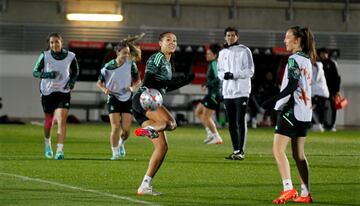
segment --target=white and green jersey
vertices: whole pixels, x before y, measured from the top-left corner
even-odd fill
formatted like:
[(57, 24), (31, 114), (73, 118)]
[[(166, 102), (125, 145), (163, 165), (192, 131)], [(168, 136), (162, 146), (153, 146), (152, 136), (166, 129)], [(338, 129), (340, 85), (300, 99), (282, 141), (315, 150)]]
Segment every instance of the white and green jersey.
[[(71, 71), (70, 66), (75, 59), (76, 68), (78, 69), (74, 53), (66, 50), (63, 51), (58, 55), (62, 57), (58, 59), (54, 58), (53, 53), (49, 50), (43, 52), (38, 59), (33, 72), (40, 72), (40, 71), (44, 73), (51, 72), (55, 71), (57, 73), (56, 78), (52, 79), (48, 78), (42, 78), (40, 84), (40, 90), (42, 95), (48, 95), (52, 93), (52, 92), (56, 92), (69, 93), (70, 89), (65, 87), (70, 79), (70, 75)], [(77, 74), (75, 74), (76, 78), (78, 74), (77, 70)]]
[(290, 56), (288, 60), (288, 64), (286, 66), (281, 86), (281, 92), (287, 85), (290, 77), (298, 80), (298, 86), (296, 90), (292, 94), (285, 97), (277, 101), (275, 106), (275, 110), (282, 110), (282, 108), (290, 102), (294, 102), (294, 114), (297, 120), (300, 121), (307, 122), (311, 121), (312, 117), (311, 87), (312, 75), (312, 65), (310, 60), (308, 56), (302, 52), (297, 52)]
[(131, 96), (131, 92), (127, 89), (131, 86), (133, 79), (138, 81), (139, 77), (138, 68), (134, 62), (130, 60), (126, 60), (120, 67), (118, 65), (115, 59), (114, 59), (109, 62), (102, 68), (100, 73), (99, 80), (105, 83), (105, 87), (111, 91), (111, 95), (115, 96), (119, 101), (128, 101)]

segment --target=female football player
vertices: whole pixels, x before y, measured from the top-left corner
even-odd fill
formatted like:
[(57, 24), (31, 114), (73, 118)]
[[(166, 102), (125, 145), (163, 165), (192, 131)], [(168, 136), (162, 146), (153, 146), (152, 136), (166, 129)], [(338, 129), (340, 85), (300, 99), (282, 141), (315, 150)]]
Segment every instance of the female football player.
[[(107, 100), (108, 110), (111, 127), (110, 141), (112, 152), (111, 160), (115, 160), (121, 157), (124, 157), (126, 153), (124, 144), (129, 135), (129, 133), (132, 121), (132, 93), (137, 89), (141, 82), (136, 64), (130, 57), (135, 56), (141, 57), (140, 50), (132, 50), (129, 48), (135, 48), (130, 41), (121, 41), (114, 49), (116, 53), (117, 57), (109, 62), (102, 68), (97, 85), (108, 97)], [(130, 55), (135, 52), (137, 55)]]
[(220, 81), (218, 77), (217, 66), (217, 59), (220, 48), (220, 46), (216, 44), (212, 44), (206, 51), (206, 59), (209, 63), (208, 62), (207, 79), (205, 85), (201, 88), (205, 89), (203, 90), (207, 89), (208, 93), (198, 105), (195, 111), (196, 116), (197, 116), (205, 128), (208, 134), (206, 139), (204, 141), (205, 144), (222, 144), (223, 141), (219, 134), (217, 130), (216, 125), (212, 117), (216, 110), (219, 106), (220, 94)]
[(75, 82), (79, 73), (79, 69), (75, 54), (62, 48), (63, 38), (57, 33), (52, 33), (47, 37), (48, 50), (41, 53), (34, 66), (33, 76), (40, 79), (40, 85), (41, 101), (45, 117), (44, 125), (45, 157), (49, 159), (53, 157), (53, 153), (51, 145), (51, 130), (55, 116), (58, 125), (57, 134), (58, 141), (55, 159), (59, 160), (64, 159), (63, 147), (66, 134), (66, 123), (70, 106), (70, 98), (71, 100), (70, 91), (74, 88)]
[(154, 148), (153, 152), (149, 161), (149, 165), (143, 180), (137, 191), (137, 195), (160, 195), (160, 193), (156, 192), (152, 189), (152, 180), (159, 169), (164, 159), (168, 149), (165, 130), (171, 131), (175, 129), (177, 125), (175, 120), (171, 114), (164, 105), (153, 111), (150, 110), (146, 111), (142, 108), (139, 99), (141, 93), (148, 88), (153, 88), (158, 90), (163, 96), (168, 91), (175, 90), (191, 82), (194, 78), (194, 74), (191, 74), (186, 77), (183, 75), (177, 76), (173, 76), (174, 68), (171, 62), (171, 58), (177, 47), (177, 39), (175, 34), (171, 32), (165, 32), (159, 35), (159, 39), (160, 51), (152, 55), (148, 60), (146, 64), (144, 80), (142, 85), (133, 97), (133, 113), (135, 118), (142, 128), (135, 129), (135, 135), (140, 136), (145, 136), (149, 137), (153, 144)]
[[(283, 190), (278, 198), (277, 197), (272, 203), (282, 204), (291, 199), (296, 202), (310, 203), (312, 200), (310, 193), (309, 180), (309, 171), (307, 159), (306, 160), (304, 149), (305, 138), (312, 119), (311, 85), (312, 73), (312, 65), (316, 60), (315, 40), (312, 32), (307, 28), (301, 28), (297, 26), (288, 29), (286, 33), (284, 41), (287, 50), (292, 53), (288, 60), (282, 82), (280, 93), (272, 98), (265, 101), (262, 106), (268, 107), (276, 100), (275, 109), (279, 114), (275, 130), (273, 146), (273, 152), (283, 183)], [(297, 191), (293, 187), (290, 172), (290, 166), (285, 152), (287, 145), (291, 141), (293, 157), (295, 159), (301, 182), (301, 193), (299, 196)]]

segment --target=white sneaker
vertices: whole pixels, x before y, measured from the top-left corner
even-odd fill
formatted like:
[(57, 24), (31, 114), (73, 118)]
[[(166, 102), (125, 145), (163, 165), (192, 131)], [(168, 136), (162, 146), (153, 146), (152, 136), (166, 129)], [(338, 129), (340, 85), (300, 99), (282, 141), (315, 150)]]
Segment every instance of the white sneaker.
[(252, 118), (251, 121), (251, 127), (253, 128), (257, 128), (257, 119), (256, 118)]
[(206, 144), (214, 138), (212, 137), (214, 136), (210, 135), (208, 136), (204, 139), (203, 143)]
[(138, 189), (136, 194), (140, 196), (144, 195), (157, 196), (161, 195), (161, 193), (159, 192), (154, 191), (152, 188), (152, 186), (146, 187), (140, 186)]
[(120, 157), (117, 153), (116, 155), (114, 155), (109, 159), (111, 160), (115, 160), (120, 159)]
[(223, 140), (219, 137), (217, 137), (213, 136), (210, 141), (209, 141), (205, 144), (223, 144)]
[(324, 132), (324, 129), (321, 124), (314, 124), (311, 129), (313, 130), (311, 131), (318, 132)]

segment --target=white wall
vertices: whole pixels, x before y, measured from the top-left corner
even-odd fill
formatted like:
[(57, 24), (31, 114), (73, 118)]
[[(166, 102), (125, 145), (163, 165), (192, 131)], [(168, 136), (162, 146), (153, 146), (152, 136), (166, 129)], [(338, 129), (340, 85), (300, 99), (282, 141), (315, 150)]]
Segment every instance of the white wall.
[[(39, 88), (39, 80), (32, 77), (33, 66), (39, 54), (40, 53), (4, 53), (0, 53), (0, 96), (3, 100), (2, 101), (3, 107), (0, 111), (0, 116), (5, 114), (11, 117), (28, 118), (41, 118), (43, 115), (40, 99)], [(360, 125), (360, 113), (359, 109), (360, 101), (360, 83), (359, 79), (360, 75), (360, 61), (338, 60), (339, 70), (342, 77), (342, 92), (349, 100), (349, 105), (346, 109), (339, 111), (337, 121), (338, 125)], [(90, 90), (97, 91), (95, 83), (91, 82), (77, 82), (75, 90)], [(179, 90), (182, 92), (189, 93), (200, 92), (199, 86), (189, 86)], [(74, 114), (83, 120), (85, 117), (85, 111), (72, 109), (70, 113)], [(100, 114), (92, 111), (90, 119), (97, 120)], [(71, 99), (75, 99), (77, 98), (74, 94)]]
[[(43, 114), (40, 98), (39, 85), (39, 79), (34, 78), (32, 75), (34, 64), (40, 53), (25, 53), (21, 54), (17, 53), (0, 53), (0, 97), (2, 97), (2, 101), (3, 107), (0, 111), (0, 115), (7, 115), (11, 117), (26, 118), (42, 118)], [(76, 90), (92, 90), (96, 91), (96, 85), (92, 82), (78, 82), (76, 85)], [(70, 113), (75, 115), (82, 119), (85, 119), (85, 110), (72, 109)], [(91, 119), (99, 119), (99, 113), (91, 112)], [(73, 94), (72, 99), (77, 99)]]

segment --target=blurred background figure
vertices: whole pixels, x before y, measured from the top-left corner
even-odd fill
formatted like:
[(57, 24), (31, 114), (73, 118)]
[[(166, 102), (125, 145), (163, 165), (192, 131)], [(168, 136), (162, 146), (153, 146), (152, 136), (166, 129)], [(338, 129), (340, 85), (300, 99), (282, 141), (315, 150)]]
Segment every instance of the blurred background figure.
[[(279, 88), (274, 77), (273, 73), (271, 71), (267, 71), (269, 72), (266, 72), (262, 82), (260, 85), (259, 91), (261, 99), (261, 103), (262, 102), (278, 94), (279, 92)], [(271, 109), (264, 108), (263, 116), (261, 125), (266, 126), (273, 126), (276, 121), (276, 113), (272, 112), (274, 111)], [(274, 102), (272, 106), (271, 104), (271, 108), (275, 107), (275, 103)]]
[(312, 119), (313, 123), (312, 128), (313, 131), (319, 131), (323, 132), (324, 130), (323, 126), (324, 124), (324, 120), (326, 109), (325, 111), (326, 106), (326, 102), (329, 97), (329, 91), (327, 86), (327, 82), (324, 73), (323, 68), (323, 64), (319, 61), (317, 61), (314, 65), (313, 63), (312, 71), (313, 75), (311, 88), (312, 90), (312, 94), (313, 114)]
[(327, 119), (329, 120), (324, 122), (324, 126), (326, 130), (335, 131), (336, 131), (336, 116), (337, 110), (335, 106), (335, 97), (339, 94), (341, 81), (341, 78), (338, 72), (338, 70), (336, 62), (329, 57), (329, 50), (326, 48), (321, 48), (319, 51), (319, 56), (320, 60), (322, 63), (327, 85), (329, 92), (330, 96), (329, 96), (328, 100), (330, 104), (330, 110), (329, 114), (331, 114), (329, 118), (328, 116)]
[(206, 51), (206, 59), (208, 62), (208, 68), (206, 76), (207, 77), (205, 85), (202, 86), (202, 89), (205, 90), (207, 89), (207, 95), (203, 99), (197, 106), (195, 111), (196, 117), (200, 120), (202, 124), (205, 128), (207, 133), (207, 137), (204, 141), (205, 144), (222, 144), (223, 141), (219, 134), (215, 123), (212, 117), (215, 112), (218, 108), (220, 103), (220, 81), (218, 77), (217, 64), (217, 59), (220, 48), (220, 46), (216, 44), (211, 44)]

